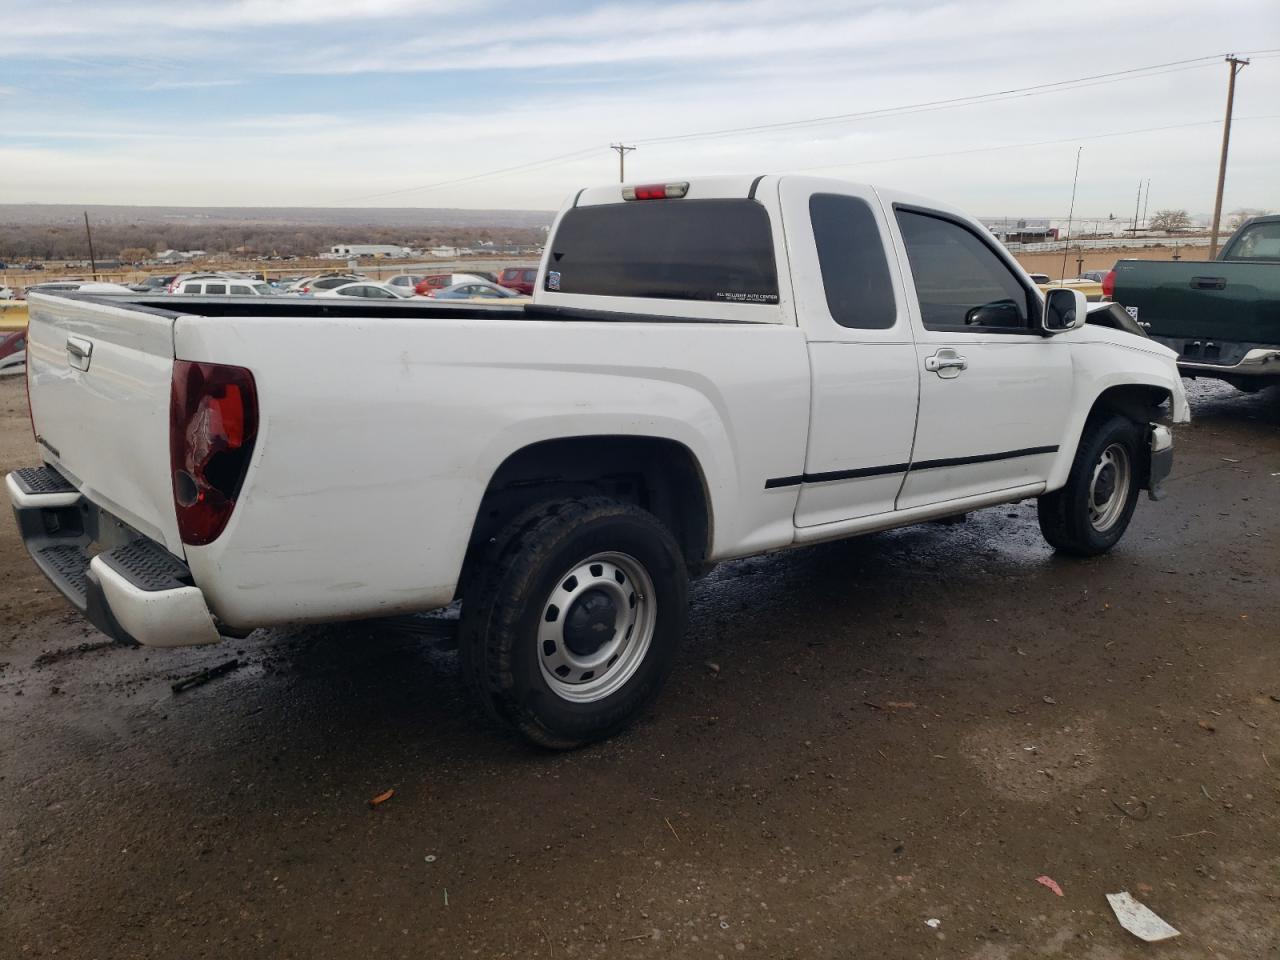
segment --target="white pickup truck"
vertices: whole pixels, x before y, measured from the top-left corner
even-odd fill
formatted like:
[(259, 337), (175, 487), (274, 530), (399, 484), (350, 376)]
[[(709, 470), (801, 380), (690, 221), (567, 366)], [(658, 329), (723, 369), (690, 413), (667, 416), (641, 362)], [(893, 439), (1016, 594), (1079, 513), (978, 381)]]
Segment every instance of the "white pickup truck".
[(32, 296), (28, 380), (39, 466), (10, 473), (6, 483), (26, 544), (40, 568), (99, 629), (120, 640), (159, 645), (203, 643), (265, 625), (398, 614), (462, 602), (459, 638), (464, 671), (487, 708), (539, 744), (564, 749), (617, 732), (653, 697), (672, 665), (685, 625), (689, 579), (718, 561), (943, 518), (999, 503), (1038, 497), (1042, 533), (1059, 551), (1099, 555), (1123, 536), (1142, 488), (1157, 498), (1172, 461), (1171, 432), (1154, 421), (1189, 417), (1174, 354), (1105, 310), (1090, 316), (1078, 291), (1043, 294), (976, 220), (941, 204), (868, 186), (812, 178), (761, 176), (583, 189), (564, 205), (549, 237), (532, 304), (510, 307), (215, 297)]

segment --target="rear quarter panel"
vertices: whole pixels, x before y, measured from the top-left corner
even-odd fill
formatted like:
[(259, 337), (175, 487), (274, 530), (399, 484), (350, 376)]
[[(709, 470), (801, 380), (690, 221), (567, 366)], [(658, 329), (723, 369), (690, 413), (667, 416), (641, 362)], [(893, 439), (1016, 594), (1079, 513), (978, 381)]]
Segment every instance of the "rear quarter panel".
[(791, 542), (795, 492), (763, 489), (767, 478), (796, 472), (803, 463), (809, 400), (807, 356), (803, 334), (792, 325), (582, 322), (510, 320), (187, 318), (174, 328), (178, 358), (238, 364), (254, 371), (260, 404), (260, 433), (239, 503), (224, 535), (207, 547), (187, 547), (189, 566), (219, 617), (236, 626), (376, 615), (430, 608), (450, 601), (480, 501), (493, 472), (513, 451), (544, 440), (584, 435), (641, 435), (675, 440), (691, 450), (701, 465), (714, 519), (713, 557), (746, 554)]

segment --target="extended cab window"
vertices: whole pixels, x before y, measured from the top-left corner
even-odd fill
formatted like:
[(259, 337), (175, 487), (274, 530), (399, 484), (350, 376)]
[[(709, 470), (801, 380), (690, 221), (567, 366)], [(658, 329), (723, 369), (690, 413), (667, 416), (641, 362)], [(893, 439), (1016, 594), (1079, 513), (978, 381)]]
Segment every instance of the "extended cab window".
[(769, 215), (763, 206), (751, 199), (674, 199), (635, 201), (575, 208), (564, 214), (554, 238), (544, 286), (549, 291), (573, 294), (767, 304), (778, 304), (778, 285)]
[(1014, 273), (986, 243), (966, 227), (941, 217), (900, 209), (897, 216), (909, 260), (924, 326), (932, 330), (980, 332), (1017, 332), (1030, 329), (1029, 294)]
[(888, 329), (896, 322), (896, 306), (883, 242), (870, 206), (860, 198), (835, 194), (813, 194), (808, 205), (828, 308), (835, 322), (845, 327), (867, 329)]
[(219, 295), (226, 294), (227, 290), (227, 285), (224, 283), (205, 283), (205, 293), (210, 295), (217, 294)]

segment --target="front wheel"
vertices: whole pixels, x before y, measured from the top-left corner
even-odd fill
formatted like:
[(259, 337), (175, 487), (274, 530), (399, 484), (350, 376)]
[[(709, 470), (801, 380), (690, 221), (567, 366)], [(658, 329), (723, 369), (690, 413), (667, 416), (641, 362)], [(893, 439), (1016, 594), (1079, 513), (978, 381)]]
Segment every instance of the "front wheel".
[(636, 506), (602, 497), (542, 504), (521, 516), (493, 543), (483, 573), (464, 599), (460, 650), (468, 680), (487, 708), (536, 744), (555, 749), (568, 749), (610, 736), (629, 724), (656, 695), (672, 666), (685, 626), (688, 578), (682, 554), (670, 532), (653, 515)]
[(1139, 467), (1142, 436), (1139, 426), (1123, 416), (1114, 415), (1089, 422), (1082, 436), (1065, 487), (1038, 499), (1038, 513), (1041, 532), (1052, 547), (1062, 552), (1078, 556), (1094, 556), (1106, 552), (1121, 539), (1132, 517), (1141, 484)]

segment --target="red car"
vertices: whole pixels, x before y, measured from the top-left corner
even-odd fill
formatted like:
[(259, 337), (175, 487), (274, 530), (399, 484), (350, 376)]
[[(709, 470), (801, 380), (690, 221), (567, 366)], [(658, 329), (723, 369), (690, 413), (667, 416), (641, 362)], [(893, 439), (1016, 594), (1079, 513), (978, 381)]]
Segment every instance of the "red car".
[(528, 296), (533, 294), (537, 271), (537, 267), (521, 266), (523, 267), (509, 267), (502, 270), (497, 280), (498, 284), (502, 286)]
[(428, 296), (432, 290), (439, 289), (452, 285), (453, 281), (453, 274), (440, 274), (426, 276), (414, 286), (414, 293), (420, 296)]
[(19, 370), (25, 369), (26, 351), (26, 329), (7, 333), (0, 330), (0, 374), (15, 372)]

